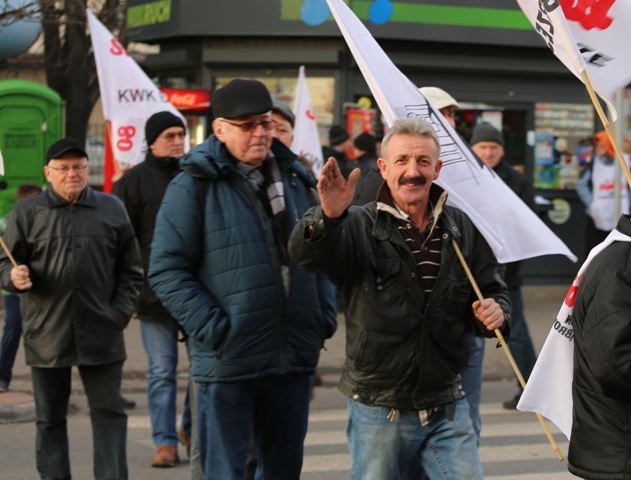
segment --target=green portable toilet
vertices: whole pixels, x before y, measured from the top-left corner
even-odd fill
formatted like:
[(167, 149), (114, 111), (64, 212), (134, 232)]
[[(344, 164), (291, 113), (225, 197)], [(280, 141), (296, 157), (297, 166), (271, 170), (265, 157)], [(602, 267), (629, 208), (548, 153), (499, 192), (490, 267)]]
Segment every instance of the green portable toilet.
[(12, 79), (0, 81), (0, 148), (4, 161), (5, 176), (0, 176), (0, 217), (7, 215), (15, 202), (15, 196), (18, 186), (23, 183), (34, 183), (43, 186), (46, 182), (43, 170), (46, 150), (52, 143), (63, 136), (64, 116), (64, 102), (56, 92), (44, 85), (26, 80)]

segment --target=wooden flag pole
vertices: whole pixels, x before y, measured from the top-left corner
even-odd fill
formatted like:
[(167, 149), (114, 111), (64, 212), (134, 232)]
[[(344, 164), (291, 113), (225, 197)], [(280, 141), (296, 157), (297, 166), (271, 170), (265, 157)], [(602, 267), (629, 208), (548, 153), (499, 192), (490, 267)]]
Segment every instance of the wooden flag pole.
[(584, 69), (581, 75), (590, 97), (595, 108), (609, 138), (613, 146), (616, 157), (618, 160), (624, 173), (628, 183), (631, 187), (631, 173), (617, 142), (607, 117), (603, 110), (599, 100), (598, 99), (586, 71)]
[(12, 255), (2, 237), (0, 235), (0, 244), (2, 248), (7, 255), (11, 262), (14, 267), (17, 267), (18, 265), (16, 261)]
[[(499, 329), (495, 329), (494, 332), (500, 343), (505, 353), (514, 372), (517, 377), (522, 388), (526, 388), (526, 383), (508, 347), (502, 334)], [(452, 243), (455, 251), (480, 302), (483, 300), (482, 294), (472, 274), (460, 249), (455, 240), (452, 237)], [(556, 454), (559, 461), (563, 461), (563, 457), (542, 416), (538, 413), (535, 413), (552, 447)]]

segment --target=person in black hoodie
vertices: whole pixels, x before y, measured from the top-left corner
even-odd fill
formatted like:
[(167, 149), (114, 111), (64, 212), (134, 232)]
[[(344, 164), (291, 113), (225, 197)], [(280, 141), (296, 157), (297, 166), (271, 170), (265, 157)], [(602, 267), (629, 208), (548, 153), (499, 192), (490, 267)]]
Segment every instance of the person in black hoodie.
[[(146, 281), (155, 220), (166, 189), (172, 179), (180, 172), (179, 159), (184, 153), (186, 129), (181, 118), (168, 111), (162, 111), (152, 115), (146, 122), (145, 135), (148, 148), (144, 161), (128, 170), (113, 186), (113, 193), (124, 202), (138, 241), (145, 273), (145, 280), (136, 302), (136, 314), (140, 321), (142, 338), (149, 365), (147, 389), (149, 414), (151, 420), (153, 440), (157, 449), (150, 464), (155, 467), (172, 467), (179, 461), (177, 445), (180, 437), (184, 443), (191, 436), (187, 427), (176, 430), (176, 404), (178, 348), (178, 323), (164, 307)], [(184, 418), (188, 416), (185, 411)]]

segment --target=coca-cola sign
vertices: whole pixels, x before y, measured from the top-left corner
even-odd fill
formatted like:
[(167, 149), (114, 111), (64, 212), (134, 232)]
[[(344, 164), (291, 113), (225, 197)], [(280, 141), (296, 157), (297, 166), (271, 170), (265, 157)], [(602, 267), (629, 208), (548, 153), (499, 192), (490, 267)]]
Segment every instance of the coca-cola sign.
[(210, 91), (201, 89), (188, 89), (162, 88), (160, 90), (167, 100), (177, 109), (183, 111), (205, 111), (209, 109), (210, 105)]

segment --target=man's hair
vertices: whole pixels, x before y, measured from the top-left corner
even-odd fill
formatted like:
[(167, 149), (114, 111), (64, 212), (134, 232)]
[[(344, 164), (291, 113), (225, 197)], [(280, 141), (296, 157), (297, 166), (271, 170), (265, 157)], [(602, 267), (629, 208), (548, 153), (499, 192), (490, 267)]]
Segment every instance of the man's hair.
[(440, 141), (432, 125), (419, 117), (412, 116), (410, 117), (400, 118), (395, 120), (392, 126), (383, 139), (381, 147), (382, 154), (385, 158), (385, 153), (390, 139), (395, 135), (425, 136), (430, 138), (434, 141), (438, 148), (438, 156), (440, 156)]
[(25, 183), (18, 186), (16, 193), (16, 200), (20, 200), (39, 193), (43, 190), (41, 186), (33, 183)]

